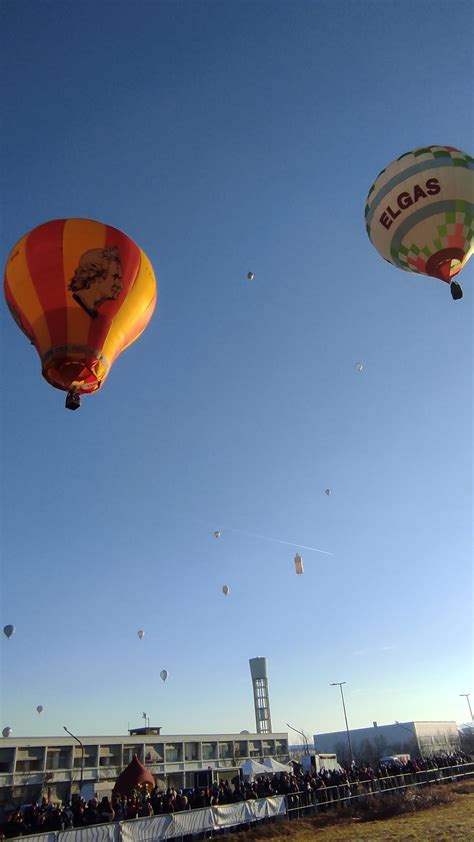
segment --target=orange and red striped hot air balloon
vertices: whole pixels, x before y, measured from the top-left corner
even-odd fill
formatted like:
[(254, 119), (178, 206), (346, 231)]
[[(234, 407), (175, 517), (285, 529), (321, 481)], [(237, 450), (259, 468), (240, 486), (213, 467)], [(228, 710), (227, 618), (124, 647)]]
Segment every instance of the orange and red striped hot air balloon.
[(76, 409), (80, 404), (80, 396), (99, 390), (118, 355), (137, 339), (147, 326), (156, 305), (157, 291), (155, 276), (150, 262), (142, 250), (124, 233), (103, 223), (87, 219), (73, 218), (47, 222), (30, 231), (12, 248), (5, 270), (5, 297), (14, 319), (35, 347), (41, 359), (43, 376), (51, 385), (68, 392), (66, 407)]

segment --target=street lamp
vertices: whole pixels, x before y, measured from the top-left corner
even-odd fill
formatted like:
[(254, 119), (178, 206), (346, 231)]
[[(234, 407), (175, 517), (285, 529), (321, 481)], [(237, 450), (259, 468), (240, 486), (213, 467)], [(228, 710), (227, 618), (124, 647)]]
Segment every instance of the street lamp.
[[(66, 726), (63, 726), (63, 729), (74, 739), (78, 742), (81, 748), (81, 764), (80, 787), (80, 792), (82, 792), (83, 785), (84, 765), (84, 746), (80, 739), (71, 732), (70, 732)], [(74, 768), (74, 761), (73, 766)]]
[(474, 718), (471, 705), (469, 699), (469, 698), (471, 694), (469, 693), (468, 693), (459, 694), (459, 695), (466, 698), (469, 708), (471, 719), (472, 720), (474, 720)]
[(286, 722), (287, 727), (294, 731), (302, 736), (305, 742), (305, 755), (309, 755), (310, 753), (309, 751), (308, 740), (305, 734), (287, 723)]
[(345, 721), (349, 748), (351, 763), (354, 763), (354, 759), (352, 747), (348, 722), (343, 691), (342, 686), (348, 682), (338, 682), (330, 683), (330, 686), (339, 686), (340, 688), (342, 702)]

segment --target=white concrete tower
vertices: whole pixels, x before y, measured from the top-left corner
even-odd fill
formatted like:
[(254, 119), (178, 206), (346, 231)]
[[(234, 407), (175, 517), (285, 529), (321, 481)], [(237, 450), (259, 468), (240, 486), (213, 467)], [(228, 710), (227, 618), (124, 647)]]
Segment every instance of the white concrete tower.
[(253, 686), (254, 702), (257, 733), (271, 733), (272, 729), (268, 688), (268, 679), (267, 658), (263, 657), (256, 657), (249, 660), (251, 674)]

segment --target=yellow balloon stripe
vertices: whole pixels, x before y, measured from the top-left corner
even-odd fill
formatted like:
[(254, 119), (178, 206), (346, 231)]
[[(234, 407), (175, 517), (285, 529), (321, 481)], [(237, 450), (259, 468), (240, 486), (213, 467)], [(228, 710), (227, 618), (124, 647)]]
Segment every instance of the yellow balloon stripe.
[(26, 242), (29, 235), (25, 235), (13, 248), (8, 260), (6, 268), (6, 277), (18, 311), (24, 314), (34, 330), (36, 345), (41, 356), (50, 348), (51, 342), (50, 335), (44, 312), (33, 283), (26, 256)]
[(142, 317), (149, 307), (156, 295), (156, 282), (152, 266), (144, 252), (140, 250), (141, 259), (139, 271), (133, 285), (113, 321), (103, 347), (103, 352), (106, 358), (112, 363), (121, 352), (138, 337), (143, 330)]
[[(65, 287), (68, 287), (79, 264), (80, 259), (84, 253), (92, 248), (104, 248), (107, 234), (107, 226), (102, 223), (87, 219), (69, 219), (65, 222), (63, 237), (63, 258)], [(90, 327), (90, 318), (84, 310), (73, 298), (71, 292), (67, 290), (67, 318), (68, 344), (87, 346)]]

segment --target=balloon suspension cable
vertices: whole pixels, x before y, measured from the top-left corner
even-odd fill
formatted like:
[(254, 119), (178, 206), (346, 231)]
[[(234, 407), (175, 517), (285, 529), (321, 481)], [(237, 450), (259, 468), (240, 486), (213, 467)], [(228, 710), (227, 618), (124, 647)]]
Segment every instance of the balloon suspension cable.
[(79, 393), (73, 390), (72, 390), (67, 393), (65, 404), (65, 407), (71, 410), (75, 410), (79, 408), (81, 404), (81, 397)]

